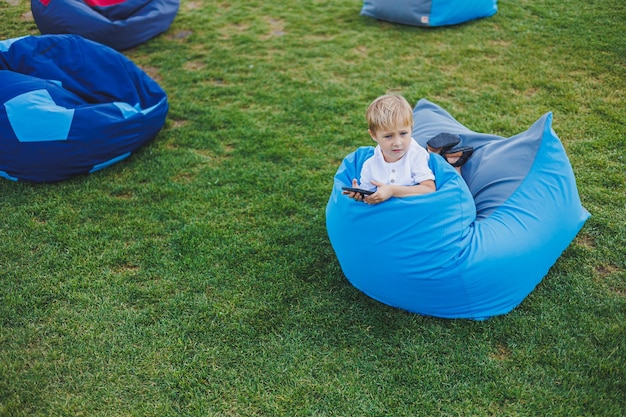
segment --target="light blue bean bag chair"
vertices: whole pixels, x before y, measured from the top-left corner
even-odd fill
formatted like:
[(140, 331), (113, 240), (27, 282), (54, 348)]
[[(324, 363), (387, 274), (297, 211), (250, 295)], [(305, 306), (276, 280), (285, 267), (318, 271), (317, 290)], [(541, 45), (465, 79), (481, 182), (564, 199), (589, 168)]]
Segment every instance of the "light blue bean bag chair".
[(156, 136), (164, 124), (168, 110), (168, 101), (165, 91), (143, 71), (122, 54), (106, 46), (75, 35), (41, 35), (0, 41), (0, 169), (0, 176), (14, 181), (53, 182), (67, 179), (73, 176), (95, 172), (123, 159)]
[(432, 155), (429, 162), (436, 176), (437, 191), (427, 195), (404, 198), (393, 198), (379, 205), (358, 203), (342, 194), (341, 187), (350, 185), (353, 178), (358, 178), (364, 161), (373, 154), (373, 147), (361, 147), (346, 157), (335, 175), (333, 188), (326, 210), (327, 231), (341, 267), (348, 280), (367, 295), (386, 304), (424, 315), (448, 318), (484, 319), (510, 312), (534, 289), (574, 238), (590, 215), (581, 205), (572, 169), (561, 142), (552, 128), (552, 113), (547, 113), (524, 132), (510, 138), (474, 132), (462, 125), (438, 106), (422, 98), (414, 108), (415, 126), (412, 135), (422, 146), (439, 132), (458, 133), (462, 139), (461, 144), (473, 146), (476, 151), (463, 168), (462, 177), (438, 155)]
[(361, 15), (387, 21), (409, 25), (432, 27), (457, 24), (494, 15), (497, 11), (497, 0), (365, 0), (361, 11)]
[(31, 9), (36, 25), (42, 34), (76, 34), (119, 50), (125, 50), (136, 46), (154, 37), (167, 30), (172, 23), (179, 9), (180, 0), (31, 0)]

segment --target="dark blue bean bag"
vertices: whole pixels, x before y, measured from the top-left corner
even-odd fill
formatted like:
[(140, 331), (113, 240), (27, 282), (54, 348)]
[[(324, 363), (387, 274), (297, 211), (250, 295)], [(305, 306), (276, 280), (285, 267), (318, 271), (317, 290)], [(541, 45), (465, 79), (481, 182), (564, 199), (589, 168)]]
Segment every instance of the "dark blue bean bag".
[(167, 96), (162, 88), (131, 61), (115, 50), (75, 35), (41, 35), (0, 41), (0, 150), (0, 176), (13, 180), (23, 180), (35, 182), (53, 182), (96, 171), (123, 159), (157, 135), (164, 124), (168, 108)]
[(119, 50), (129, 49), (142, 43), (167, 30), (172, 23), (179, 9), (180, 0), (31, 0), (31, 9), (35, 22), (42, 34), (77, 34), (89, 39), (109, 46)]
[(355, 287), (383, 303), (420, 314), (448, 318), (483, 319), (511, 311), (534, 289), (574, 238), (589, 216), (580, 201), (572, 169), (561, 142), (551, 127), (552, 113), (545, 114), (526, 131), (510, 138), (474, 132), (462, 125), (440, 107), (426, 100), (420, 100), (414, 110), (415, 124), (413, 136), (422, 146), (439, 132), (458, 133), (462, 139), (461, 144), (474, 146), (475, 152), (463, 169), (463, 178), (438, 155), (431, 155), (430, 164), (436, 176), (437, 191), (426, 195), (404, 198), (393, 198), (379, 205), (358, 203), (342, 194), (341, 187), (350, 185), (353, 178), (358, 178), (363, 162), (373, 154), (373, 147), (362, 147), (346, 157), (335, 175), (334, 186), (326, 210), (327, 232), (344, 274)]
[(371, 0), (365, 0), (361, 11), (361, 15), (387, 21), (409, 25), (432, 27), (457, 24), (494, 15), (497, 11), (497, 0)]

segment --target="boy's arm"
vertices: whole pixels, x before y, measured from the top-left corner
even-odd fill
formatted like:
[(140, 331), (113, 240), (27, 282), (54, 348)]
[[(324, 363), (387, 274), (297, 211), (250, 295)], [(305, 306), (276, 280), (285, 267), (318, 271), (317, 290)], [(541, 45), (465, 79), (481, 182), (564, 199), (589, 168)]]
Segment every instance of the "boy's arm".
[(393, 192), (392, 197), (405, 197), (417, 195), (426, 194), (436, 191), (435, 181), (431, 180), (425, 180), (420, 183), (416, 185), (410, 186), (391, 186)]
[(414, 186), (388, 185), (374, 181), (372, 183), (378, 187), (376, 193), (365, 197), (364, 201), (369, 204), (377, 204), (385, 201), (392, 197), (405, 197), (426, 194), (436, 191), (435, 181), (431, 180), (426, 180)]

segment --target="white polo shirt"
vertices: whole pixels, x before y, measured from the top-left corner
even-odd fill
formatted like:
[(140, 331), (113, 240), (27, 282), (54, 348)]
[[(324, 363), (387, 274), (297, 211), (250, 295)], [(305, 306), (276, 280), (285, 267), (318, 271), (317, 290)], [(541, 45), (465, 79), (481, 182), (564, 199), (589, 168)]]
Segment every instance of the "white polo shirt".
[(371, 190), (375, 190), (376, 186), (370, 181), (375, 181), (390, 185), (401, 185), (405, 186), (416, 185), (426, 180), (435, 180), (434, 174), (428, 165), (430, 154), (412, 138), (409, 149), (405, 155), (399, 160), (391, 163), (385, 161), (380, 146), (376, 146), (373, 156), (365, 161), (361, 171), (360, 188)]

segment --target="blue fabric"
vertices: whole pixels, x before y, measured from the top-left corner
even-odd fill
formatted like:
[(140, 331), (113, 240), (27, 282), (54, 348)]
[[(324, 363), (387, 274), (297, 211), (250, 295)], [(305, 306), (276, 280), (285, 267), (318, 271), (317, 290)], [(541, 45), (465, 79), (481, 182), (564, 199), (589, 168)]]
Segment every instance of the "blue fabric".
[[(10, 125), (13, 129), (19, 142), (28, 142), (62, 140), (66, 140), (70, 129), (74, 114), (74, 110), (59, 106), (55, 103), (48, 91), (43, 89), (28, 92), (15, 97), (5, 102), (4, 104), (8, 120)], [(35, 119), (38, 123), (34, 123)]]
[(497, 0), (371, 0), (365, 0), (360, 15), (402, 24), (431, 27), (457, 24), (494, 15), (497, 11)]
[(42, 34), (77, 34), (89, 39), (109, 46), (119, 50), (125, 50), (139, 45), (165, 31), (170, 27), (179, 9), (180, 0), (126, 0), (119, 3), (107, 6), (91, 6), (82, 0), (52, 0), (48, 1), (31, 0), (31, 10), (36, 24)]
[(535, 160), (536, 155), (543, 138), (542, 130), (544, 125), (536, 124), (530, 129), (511, 138), (505, 138), (500, 136), (475, 132), (469, 129), (460, 123), (446, 111), (435, 104), (424, 99), (419, 101), (414, 110), (414, 125), (412, 136), (425, 148), (428, 141), (439, 133), (444, 132), (457, 134), (461, 139), (459, 146), (468, 145), (474, 147), (474, 154), (462, 168), (462, 174), (476, 202), (478, 219), (483, 219), (502, 204), (516, 189), (528, 174)]
[(168, 109), (167, 96), (161, 87), (138, 67), (120, 53), (110, 48), (75, 35), (42, 35), (0, 42), (0, 104), (0, 168), (5, 178), (38, 182), (50, 182), (63, 180), (75, 175), (88, 173), (122, 159), (156, 136), (164, 124)]
[(5, 41), (0, 41), (0, 52), (6, 52), (12, 43), (17, 41), (23, 38), (24, 37), (17, 37), (19, 38), (15, 38), (4, 40)]
[[(383, 303), (420, 314), (448, 318), (484, 319), (511, 311), (534, 289), (574, 238), (589, 216), (581, 204), (571, 166), (560, 141), (551, 126), (552, 115), (547, 113), (525, 132), (508, 139), (474, 132), (462, 126), (441, 108), (422, 99), (414, 109), (415, 121), (414, 136), (420, 143), (442, 131), (462, 132), (464, 144), (477, 147), (480, 151), (471, 156), (472, 166), (465, 165), (462, 177), (437, 154), (431, 157), (430, 164), (436, 176), (437, 191), (427, 195), (396, 199), (372, 206), (356, 202), (341, 194), (341, 187), (349, 185), (353, 178), (358, 178), (363, 162), (374, 152), (372, 147), (361, 148), (346, 157), (335, 175), (334, 186), (326, 210), (327, 232), (344, 274), (355, 287)], [(501, 179), (504, 167), (524, 165), (508, 178)], [(533, 150), (530, 156), (518, 155), (525, 149)], [(463, 177), (471, 179), (468, 185)]]

